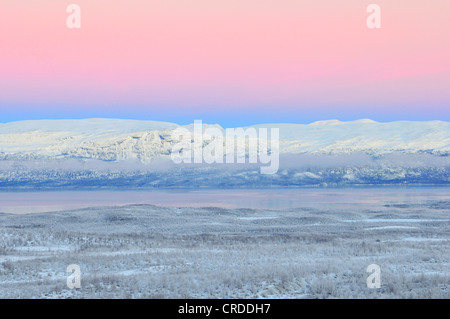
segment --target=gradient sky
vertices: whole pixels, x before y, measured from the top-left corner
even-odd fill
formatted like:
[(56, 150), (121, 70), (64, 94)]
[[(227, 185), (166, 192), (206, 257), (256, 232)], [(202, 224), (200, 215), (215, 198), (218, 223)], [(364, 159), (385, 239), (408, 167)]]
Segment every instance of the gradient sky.
[[(307, 123), (318, 120), (334, 119), (347, 120), (369, 118), (380, 121), (407, 120), (450, 120), (450, 1), (434, 0), (341, 0), (74, 0), (2, 0), (0, 4), (0, 122), (29, 119), (106, 117), (160, 120), (187, 124), (196, 119), (228, 126), (273, 122)], [(381, 6), (381, 29), (369, 29), (366, 25), (367, 7), (371, 2)], [(68, 29), (66, 7), (74, 2), (81, 7), (81, 29)]]

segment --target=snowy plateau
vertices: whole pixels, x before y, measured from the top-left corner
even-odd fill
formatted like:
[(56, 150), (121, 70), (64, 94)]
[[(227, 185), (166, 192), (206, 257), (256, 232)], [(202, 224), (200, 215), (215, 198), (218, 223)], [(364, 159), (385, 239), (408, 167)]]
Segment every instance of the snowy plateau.
[[(311, 124), (263, 124), (250, 127), (256, 128), (280, 128), (280, 166), (278, 172), (272, 175), (261, 175), (257, 164), (175, 164), (171, 159), (172, 148), (178, 141), (171, 136), (174, 129), (182, 127), (192, 130), (192, 125), (181, 126), (173, 123), (149, 121), (110, 119), (84, 119), (80, 120), (43, 120), (23, 121), (0, 124), (0, 189), (38, 189), (145, 188), (194, 188), (198, 187), (215, 188), (324, 186), (371, 185), (450, 185), (450, 123), (442, 121), (419, 122), (405, 121), (381, 123), (366, 119), (348, 122), (333, 120), (315, 122)], [(203, 142), (205, 146), (215, 139), (206, 137)], [(204, 125), (204, 129), (212, 126), (224, 130), (218, 125)]]

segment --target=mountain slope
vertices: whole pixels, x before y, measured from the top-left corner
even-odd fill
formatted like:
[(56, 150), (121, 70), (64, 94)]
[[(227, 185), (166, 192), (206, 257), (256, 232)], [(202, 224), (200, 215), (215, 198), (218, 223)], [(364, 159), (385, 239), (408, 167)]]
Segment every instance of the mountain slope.
[[(173, 129), (181, 127), (193, 131), (192, 125), (182, 126), (170, 123), (146, 121), (95, 119), (81, 120), (29, 121), (0, 124), (0, 189), (18, 189), (139, 188), (170, 188), (277, 187), (372, 185), (450, 185), (450, 123), (440, 121), (379, 123), (369, 120), (342, 122), (336, 120), (316, 122), (311, 124), (270, 124), (250, 126), (254, 128), (280, 128), (280, 158), (278, 171), (272, 175), (264, 175), (260, 173), (261, 164), (175, 164), (170, 160), (172, 149), (178, 141), (172, 137)], [(204, 136), (204, 146), (211, 142), (210, 137)], [(217, 125), (204, 125), (204, 128), (214, 127), (224, 130)]]
[[(172, 130), (180, 126), (170, 123), (146, 121), (104, 119), (87, 119), (85, 120), (51, 120), (15, 122), (0, 125), (0, 159), (18, 160), (23, 159), (79, 158), (111, 161), (137, 159), (144, 163), (156, 158), (169, 156), (173, 146), (179, 141), (172, 139)], [(339, 154), (362, 153), (376, 155), (394, 152), (411, 153), (426, 153), (440, 155), (450, 155), (450, 123), (441, 121), (421, 122), (411, 122), (405, 121), (386, 123), (379, 123), (368, 120), (344, 122), (334, 120), (317, 122), (308, 125), (298, 124), (269, 124), (250, 126), (254, 128), (280, 128), (280, 154)], [(191, 125), (185, 127), (192, 129)]]

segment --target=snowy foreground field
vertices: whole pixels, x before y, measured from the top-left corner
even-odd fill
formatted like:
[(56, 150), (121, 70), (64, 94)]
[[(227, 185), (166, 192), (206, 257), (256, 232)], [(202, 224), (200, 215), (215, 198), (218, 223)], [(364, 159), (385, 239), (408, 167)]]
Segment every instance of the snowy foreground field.
[[(430, 201), (371, 206), (364, 209), (346, 210), (311, 208), (283, 210), (266, 210), (203, 208), (165, 208), (148, 205), (92, 208), (65, 212), (20, 215), (0, 214), (0, 298), (289, 298), (449, 298), (450, 274), (450, 201)], [(66, 284), (68, 264), (78, 264), (81, 269), (81, 289), (70, 290)], [(365, 270), (370, 263), (381, 266), (381, 289), (369, 289), (365, 283), (369, 274)]]

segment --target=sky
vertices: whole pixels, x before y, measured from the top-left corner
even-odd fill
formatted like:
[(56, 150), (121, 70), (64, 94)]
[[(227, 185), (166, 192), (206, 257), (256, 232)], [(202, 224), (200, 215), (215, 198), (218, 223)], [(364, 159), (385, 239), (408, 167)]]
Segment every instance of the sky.
[[(1, 0), (0, 5), (0, 122), (35, 119), (81, 118), (99, 117), (155, 120), (188, 124), (198, 119), (228, 127), (272, 122), (305, 123), (328, 119), (351, 120), (367, 118), (383, 122), (399, 120), (450, 120), (450, 1), (432, 0), (341, 0), (90, 0)], [(67, 6), (73, 3), (81, 7), (81, 29), (67, 28)], [(377, 3), (381, 9), (381, 28), (367, 28), (367, 5)]]

